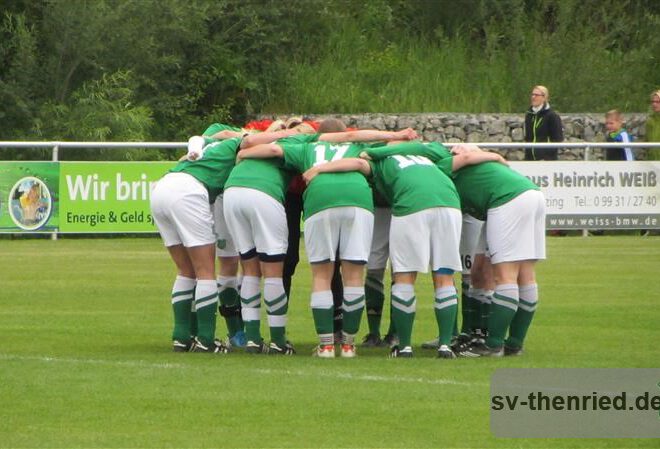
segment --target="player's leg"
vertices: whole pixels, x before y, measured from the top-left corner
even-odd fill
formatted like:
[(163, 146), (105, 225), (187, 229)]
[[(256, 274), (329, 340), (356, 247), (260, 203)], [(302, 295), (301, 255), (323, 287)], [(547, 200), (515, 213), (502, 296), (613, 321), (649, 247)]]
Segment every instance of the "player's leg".
[[(216, 311), (218, 300), (218, 293), (215, 278), (215, 235), (213, 229), (213, 216), (209, 202), (207, 190), (189, 175), (182, 173), (172, 173), (163, 178), (155, 190), (156, 194), (152, 201), (156, 223), (164, 219), (168, 224), (167, 228), (176, 232), (167, 234), (167, 241), (176, 244), (181, 243), (185, 249), (190, 264), (194, 272), (196, 280), (194, 298), (194, 307), (197, 320), (196, 336), (191, 351), (200, 350), (204, 352), (223, 352), (227, 350), (221, 345), (217, 345), (215, 341)], [(188, 264), (184, 257), (177, 257), (182, 267)], [(185, 270), (190, 270), (188, 265)]]
[(418, 272), (429, 272), (431, 232), (427, 219), (428, 210), (404, 216), (393, 216), (391, 221), (390, 236), (390, 257), (392, 262), (394, 283), (391, 294), (392, 319), (396, 328), (400, 344), (392, 348), (391, 356), (398, 357), (412, 357), (411, 337), (416, 310), (416, 299), (414, 285)]
[(260, 331), (261, 301), (261, 266), (255, 250), (252, 251), (241, 255), (241, 265), (243, 273), (243, 277), (239, 295), (241, 306), (241, 314), (244, 325), (246, 337), (246, 351), (252, 353), (262, 353), (267, 351)]
[(288, 305), (288, 298), (284, 289), (282, 278), (283, 262), (285, 254), (285, 250), (274, 257), (271, 257), (260, 254), (261, 268), (264, 278), (264, 301), (267, 311), (267, 315), (271, 341), (269, 348), (269, 353), (288, 355), (295, 352), (292, 346), (287, 341), (286, 332)]
[(174, 321), (172, 336), (174, 352), (184, 352), (189, 350), (192, 344), (192, 339), (196, 331), (193, 327), (192, 318), (192, 310), (196, 280), (194, 269), (180, 238), (176, 227), (176, 223), (172, 218), (174, 203), (172, 194), (183, 190), (181, 186), (186, 186), (187, 179), (183, 176), (166, 175), (156, 184), (151, 196), (151, 212), (162, 239), (177, 269), (177, 275), (174, 281), (171, 292), (171, 301)]
[(392, 347), (391, 356), (398, 357), (412, 357), (412, 345), (411, 341), (413, 325), (416, 312), (416, 299), (414, 285), (417, 276), (417, 272), (394, 272), (394, 283), (391, 291), (392, 313), (392, 318), (398, 332), (399, 344)]
[(339, 341), (341, 338), (341, 334), (343, 319), (343, 307), (344, 287), (344, 283), (342, 275), (341, 264), (338, 254), (335, 257), (335, 261), (333, 275), (331, 283), (331, 289), (333, 297), (333, 302), (334, 306), (333, 310), (333, 327), (335, 336), (335, 340)]
[(304, 234), (306, 253), (311, 265), (312, 277), (311, 309), (319, 342), (314, 355), (325, 358), (331, 358), (335, 356), (334, 313), (334, 300), (331, 286), (335, 270), (335, 260), (339, 239), (339, 228), (337, 220), (337, 210), (331, 208), (319, 212), (307, 218), (304, 224)]
[(461, 314), (462, 318), (461, 333), (469, 337), (478, 326), (480, 316), (479, 301), (471, 295), (469, 295), (470, 286), (472, 285), (471, 274), (472, 266), (477, 253), (477, 249), (483, 226), (483, 222), (467, 214), (463, 214), (463, 219), (460, 246), (461, 259), (462, 263), (461, 280)]
[(342, 357), (352, 357), (356, 356), (355, 345), (355, 338), (358, 333), (363, 311), (365, 307), (365, 293), (364, 268), (369, 257), (372, 241), (374, 221), (374, 214), (365, 209), (357, 207), (340, 207), (339, 212), (339, 249), (344, 283), (343, 298)]
[(519, 307), (511, 323), (508, 339), (505, 343), (505, 355), (517, 355), (522, 352), (523, 344), (537, 307), (538, 299), (538, 289), (535, 272), (535, 264), (537, 260), (545, 259), (545, 205), (543, 195), (539, 192), (533, 191), (531, 196), (535, 197), (536, 210), (531, 238), (534, 242), (528, 255), (531, 260), (522, 261), (518, 277), (519, 291)]
[(264, 303), (266, 308), (271, 340), (268, 350), (269, 354), (282, 354), (287, 355), (295, 353), (293, 347), (287, 342), (286, 331), (288, 304), (288, 297), (284, 288), (283, 279), (283, 268), (287, 250), (288, 229), (285, 210), (283, 205), (269, 195), (259, 191), (254, 191), (250, 214), (250, 221), (257, 254), (261, 263), (261, 271), (264, 278)]
[(284, 262), (283, 275), (283, 283), (287, 297), (291, 298), (291, 292), (292, 278), (299, 260), (300, 232), (300, 223), (302, 215), (303, 205), (302, 195), (296, 192), (288, 191), (286, 194), (284, 207), (287, 221), (288, 237), (288, 245), (286, 257)]
[(523, 261), (520, 265), (518, 280), (519, 288), (519, 301), (518, 308), (511, 322), (509, 329), (509, 335), (505, 342), (505, 355), (518, 355), (522, 353), (523, 344), (537, 307), (538, 299), (538, 287), (536, 282), (534, 266), (536, 261)]
[(169, 253), (177, 268), (177, 275), (172, 287), (171, 298), (174, 321), (174, 326), (172, 335), (173, 345), (174, 352), (185, 352), (189, 350), (192, 344), (192, 340), (194, 333), (192, 327), (192, 312), (196, 282), (194, 269), (186, 251), (182, 244), (167, 247)]
[(385, 295), (384, 290), (384, 277), (389, 255), (389, 236), (391, 216), (391, 209), (383, 207), (376, 207), (374, 213), (373, 239), (367, 264), (367, 271), (365, 283), (365, 298), (367, 314), (367, 321), (369, 329), (369, 333), (364, 337), (363, 346), (380, 346), (382, 343), (380, 332)]
[(191, 262), (194, 268), (197, 281), (195, 289), (195, 311), (197, 319), (197, 336), (192, 350), (203, 352), (219, 352), (214, 350), (214, 346), (220, 346), (215, 342), (216, 319), (216, 313), (218, 306), (218, 292), (215, 273), (215, 243), (211, 244), (187, 247), (186, 249)]
[(484, 245), (483, 253), (481, 249), (475, 256), (473, 260), (472, 277), (472, 284), (468, 292), (468, 296), (475, 301), (477, 311), (472, 332), (472, 340), (479, 339), (484, 340), (488, 332), (488, 320), (495, 284), (492, 266)]
[(543, 195), (538, 191), (530, 190), (501, 206), (489, 210), (486, 224), (488, 248), (491, 256), (495, 281), (495, 290), (490, 308), (487, 339), (482, 351), (475, 351), (478, 356), (499, 356), (503, 354), (504, 339), (519, 306), (519, 290), (518, 281), (521, 267), (524, 261), (534, 259), (542, 252), (544, 258), (544, 246), (540, 250), (537, 245), (539, 230), (536, 226), (544, 216), (544, 204)]
[(450, 348), (452, 338), (458, 310), (457, 292), (454, 283), (453, 276), (455, 272), (461, 269), (461, 261), (459, 249), (460, 244), (462, 221), (461, 215), (458, 209), (443, 207), (438, 207), (427, 211), (431, 220), (430, 228), (441, 232), (431, 232), (430, 246), (431, 248), (430, 261), (433, 272), (433, 279), (435, 291), (434, 298), (434, 309), (438, 327), (439, 341), (438, 356), (444, 358), (451, 358), (455, 355)]
[(331, 290), (331, 281), (334, 271), (334, 261), (329, 261), (325, 262), (312, 263), (311, 268), (313, 280), (310, 305), (311, 305), (313, 319), (319, 343), (314, 355), (324, 358), (331, 358), (335, 356), (334, 323), (333, 309), (334, 311), (333, 296)]
[(239, 295), (241, 306), (241, 313), (246, 335), (246, 351), (252, 353), (262, 353), (266, 350), (260, 330), (261, 296), (261, 271), (251, 224), (251, 217), (256, 190), (233, 187), (226, 190), (224, 194), (224, 217), (237, 250), (240, 255), (243, 277)]
[(219, 312), (224, 319), (227, 327), (229, 341), (233, 347), (241, 347), (245, 345), (245, 337), (241, 315), (240, 300), (238, 290), (238, 280), (239, 256), (224, 217), (224, 203), (223, 198), (221, 194), (216, 200), (213, 207), (216, 238), (216, 256), (218, 260), (219, 270), (217, 278), (217, 283), (219, 298)]

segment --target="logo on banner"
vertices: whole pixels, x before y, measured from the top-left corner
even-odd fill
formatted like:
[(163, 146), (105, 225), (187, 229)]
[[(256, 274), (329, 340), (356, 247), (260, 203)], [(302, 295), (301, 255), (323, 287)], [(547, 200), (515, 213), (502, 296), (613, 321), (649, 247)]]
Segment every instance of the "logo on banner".
[(48, 188), (44, 182), (35, 177), (24, 177), (17, 182), (11, 190), (9, 197), (9, 213), (15, 225), (24, 230), (33, 231), (38, 229), (45, 225), (49, 218), (52, 210), (52, 197)]

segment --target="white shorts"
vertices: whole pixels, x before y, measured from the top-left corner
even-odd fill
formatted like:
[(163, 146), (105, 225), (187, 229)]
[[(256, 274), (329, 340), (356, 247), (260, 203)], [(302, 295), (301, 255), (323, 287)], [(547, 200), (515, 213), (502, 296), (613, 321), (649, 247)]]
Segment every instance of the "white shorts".
[(224, 206), (223, 195), (219, 195), (216, 199), (213, 207), (213, 211), (215, 227), (215, 233), (217, 238), (216, 245), (216, 257), (234, 257), (238, 256), (238, 252), (236, 249), (235, 245), (228, 228), (224, 215)]
[(486, 236), (492, 264), (508, 262), (545, 259), (546, 255), (545, 248), (545, 202), (543, 194), (536, 190), (530, 190), (523, 193), (512, 200), (501, 206), (488, 210), (486, 224)]
[(460, 244), (459, 246), (462, 265), (462, 270), (463, 274), (469, 274), (475, 254), (483, 253), (483, 251), (479, 252), (477, 250), (484, 222), (475, 218), (468, 214), (462, 214), (462, 224)]
[(394, 272), (416, 272), (427, 273), (430, 265), (433, 272), (442, 268), (457, 271), (461, 270), (461, 263), (459, 249), (462, 222), (461, 213), (458, 209), (443, 207), (436, 207), (400, 217), (392, 216), (390, 235), (390, 256)]
[(369, 211), (360, 207), (348, 206), (325, 209), (309, 217), (304, 223), (304, 238), (307, 255), (310, 263), (315, 263), (335, 261), (337, 249), (339, 250), (339, 259), (362, 264), (366, 263), (370, 252), (373, 231), (374, 215)]
[(390, 208), (380, 207), (376, 207), (374, 213), (374, 220), (373, 235), (370, 252), (367, 264), (367, 269), (386, 269), (387, 263), (389, 256), (389, 248), (390, 226), (392, 216)]
[(236, 248), (243, 258), (250, 258), (257, 254), (264, 261), (279, 261), (287, 253), (288, 239), (288, 229), (284, 206), (270, 195), (255, 189), (240, 187), (230, 187), (224, 193), (224, 216)]
[(214, 244), (216, 239), (213, 229), (213, 217), (207, 189), (194, 177), (185, 173), (169, 173), (157, 182), (151, 194), (150, 204), (153, 218), (166, 247), (182, 244), (186, 247), (191, 247)]

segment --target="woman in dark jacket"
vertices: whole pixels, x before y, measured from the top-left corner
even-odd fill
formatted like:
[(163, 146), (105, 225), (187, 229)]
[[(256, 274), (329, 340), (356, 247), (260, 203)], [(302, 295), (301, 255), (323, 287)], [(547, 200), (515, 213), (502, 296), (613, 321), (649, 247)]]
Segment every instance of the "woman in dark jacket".
[[(549, 101), (549, 93), (547, 88), (539, 85), (533, 87), (530, 100), (530, 108), (526, 113), (524, 131), (526, 142), (540, 143), (543, 142), (563, 142), (563, 132), (561, 118), (550, 108)], [(538, 160), (558, 160), (558, 148), (525, 148), (525, 160), (531, 161)]]

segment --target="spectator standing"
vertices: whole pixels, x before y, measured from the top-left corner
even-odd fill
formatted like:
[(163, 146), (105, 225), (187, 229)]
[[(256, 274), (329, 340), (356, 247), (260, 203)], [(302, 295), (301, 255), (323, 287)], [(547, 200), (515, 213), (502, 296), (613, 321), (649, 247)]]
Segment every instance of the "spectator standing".
[[(538, 85), (533, 87), (530, 97), (530, 107), (525, 116), (524, 131), (525, 141), (533, 143), (552, 142), (563, 142), (563, 132), (561, 119), (551, 108), (549, 102), (549, 90), (544, 86)], [(548, 160), (558, 160), (558, 148), (525, 148), (525, 161)]]
[[(660, 142), (660, 90), (657, 90), (651, 93), (651, 113), (646, 122), (646, 142)], [(649, 150), (648, 160), (660, 160), (660, 148), (653, 148)]]

